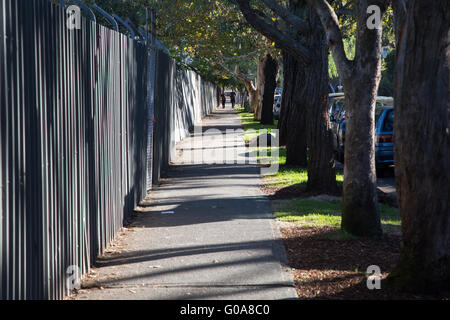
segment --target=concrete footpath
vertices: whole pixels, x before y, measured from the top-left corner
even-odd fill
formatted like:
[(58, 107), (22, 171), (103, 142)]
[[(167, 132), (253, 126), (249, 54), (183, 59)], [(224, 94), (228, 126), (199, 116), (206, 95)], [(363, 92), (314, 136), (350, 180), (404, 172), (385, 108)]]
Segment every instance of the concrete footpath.
[(223, 155), (222, 150), (243, 157), (247, 156), (242, 133), (236, 132), (222, 139), (220, 132), (240, 128), (240, 120), (234, 111), (220, 109), (202, 122), (202, 130), (206, 131), (201, 144), (197, 144), (199, 137), (189, 137), (177, 145), (177, 158), (164, 182), (152, 191), (143, 203), (130, 226), (120, 234), (112, 247), (99, 259), (97, 267), (83, 281), (83, 288), (72, 299), (237, 299), (259, 299), (264, 300), (297, 298), (290, 269), (287, 267), (285, 250), (273, 216), (269, 201), (259, 188), (260, 180), (259, 169), (256, 165), (242, 164), (203, 164), (197, 157), (194, 163), (187, 162), (194, 158), (192, 153), (201, 151), (206, 159), (212, 160)]

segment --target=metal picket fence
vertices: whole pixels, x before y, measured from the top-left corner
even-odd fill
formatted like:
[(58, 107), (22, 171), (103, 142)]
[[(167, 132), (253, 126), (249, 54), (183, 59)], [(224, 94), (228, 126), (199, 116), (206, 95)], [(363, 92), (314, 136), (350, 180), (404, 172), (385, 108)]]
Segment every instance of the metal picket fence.
[(175, 158), (176, 150), (176, 143), (190, 134), (193, 130), (194, 126), (206, 116), (212, 113), (218, 105), (218, 93), (217, 86), (213, 83), (204, 80), (195, 72), (183, 69), (178, 66), (175, 61), (162, 51), (156, 51), (156, 81), (154, 94), (155, 96), (155, 105), (154, 116), (155, 120), (153, 131), (154, 138), (153, 173), (153, 183), (157, 183), (160, 177), (164, 177), (167, 173), (169, 169), (169, 163)]
[(84, 19), (80, 30), (69, 30), (66, 26), (66, 14), (60, 7), (43, 0), (1, 0), (0, 5), (0, 187), (0, 263), (1, 299), (58, 299), (69, 293), (66, 284), (68, 267), (75, 266), (82, 274), (86, 273), (98, 254), (102, 252), (123, 224), (123, 219), (147, 193), (145, 181), (147, 136), (146, 112), (147, 84), (147, 50), (144, 46), (119, 33)]
[[(165, 52), (156, 48), (149, 49), (143, 44), (115, 31), (83, 18), (79, 29), (71, 30), (66, 26), (67, 14), (61, 7), (46, 0), (1, 0), (0, 5), (0, 274), (0, 299), (60, 299), (68, 294), (73, 278), (86, 274), (123, 225), (126, 218), (167, 170), (174, 143), (189, 133), (185, 129), (213, 110), (217, 100), (217, 89), (215, 85), (204, 81), (191, 71), (181, 70)], [(183, 92), (176, 91), (182, 85)], [(183, 102), (187, 96), (190, 103)]]

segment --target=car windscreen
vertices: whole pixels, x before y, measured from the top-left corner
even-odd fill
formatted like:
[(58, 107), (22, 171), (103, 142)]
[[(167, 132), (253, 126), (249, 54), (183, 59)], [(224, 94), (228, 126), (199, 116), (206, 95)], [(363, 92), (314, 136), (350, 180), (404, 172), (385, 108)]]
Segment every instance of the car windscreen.
[(377, 102), (376, 104), (375, 111), (375, 123), (378, 123), (378, 121), (384, 109), (384, 105), (381, 103)]
[(389, 103), (386, 103), (379, 101), (376, 102), (375, 113), (375, 118), (376, 122), (377, 122), (380, 116), (384, 110), (389, 108), (393, 108), (393, 105)]

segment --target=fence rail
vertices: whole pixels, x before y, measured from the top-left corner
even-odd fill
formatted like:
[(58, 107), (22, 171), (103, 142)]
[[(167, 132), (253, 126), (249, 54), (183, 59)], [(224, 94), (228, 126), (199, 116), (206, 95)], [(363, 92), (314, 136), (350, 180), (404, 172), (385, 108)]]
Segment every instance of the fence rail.
[[(162, 168), (166, 168), (174, 128), (169, 122), (177, 106), (169, 96), (176, 76), (168, 66), (174, 62), (162, 53), (154, 51), (156, 63), (149, 63), (149, 54), (145, 46), (121, 34), (83, 18), (80, 30), (69, 30), (66, 26), (66, 13), (60, 7), (45, 0), (1, 0), (0, 5), (0, 270), (0, 299), (61, 299), (70, 292), (66, 282), (72, 278), (70, 266), (78, 267), (82, 275), (86, 273), (123, 225), (124, 218), (132, 211), (149, 189), (148, 176), (157, 182)], [(188, 88), (187, 92), (214, 92), (214, 84), (203, 83), (196, 90)], [(212, 110), (216, 96), (204, 99), (205, 114)], [(196, 106), (188, 105), (181, 112), (191, 113)], [(155, 82), (149, 86), (153, 72)], [(156, 120), (154, 129), (152, 113)]]

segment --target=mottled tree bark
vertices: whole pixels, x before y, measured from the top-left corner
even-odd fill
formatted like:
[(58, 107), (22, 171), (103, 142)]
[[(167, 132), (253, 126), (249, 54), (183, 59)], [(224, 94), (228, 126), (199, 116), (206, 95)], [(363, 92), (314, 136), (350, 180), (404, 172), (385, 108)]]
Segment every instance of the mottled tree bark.
[(301, 67), (296, 57), (291, 56), (288, 52), (283, 52), (284, 57), (285, 85), (289, 81), (288, 90), (283, 92), (283, 98), (281, 126), (285, 126), (281, 141), (286, 139), (287, 165), (299, 165), (308, 167), (308, 177), (307, 190), (312, 193), (337, 193), (334, 159), (327, 107), (328, 85), (328, 51), (324, 32), (317, 15), (302, 1), (291, 1), (291, 10), (302, 14), (311, 26), (310, 31), (303, 36), (313, 57), (309, 64)]
[(244, 84), (249, 95), (250, 105), (250, 112), (255, 112), (258, 103), (257, 92), (256, 88), (253, 85), (252, 81), (247, 79), (243, 79)]
[(424, 1), (408, 0), (405, 8), (395, 1), (394, 12), (396, 18), (397, 50), (395, 82), (395, 108), (394, 131), (395, 170), (399, 208), (402, 219), (402, 247), (400, 260), (398, 266), (389, 276), (387, 282), (397, 289), (405, 291), (434, 291), (450, 289), (450, 168), (449, 106), (450, 22), (450, 2), (445, 0)]
[(376, 188), (376, 181), (374, 141), (374, 129), (376, 96), (381, 75), (381, 28), (368, 28), (367, 23), (368, 16), (367, 9), (370, 5), (377, 5), (380, 9), (382, 15), (387, 8), (387, 0), (361, 0), (355, 3), (355, 14), (357, 22), (356, 39), (356, 48), (354, 60), (348, 60), (345, 53), (339, 23), (333, 10), (325, 0), (305, 0), (314, 8), (321, 18), (322, 24), (326, 31), (329, 44), (344, 88), (345, 96), (347, 124), (346, 129), (342, 217), (341, 227), (349, 233), (359, 236), (378, 238), (382, 236), (381, 224), (378, 209), (378, 202)]
[(358, 236), (381, 237), (382, 233), (380, 218), (378, 210), (378, 204), (375, 163), (375, 143), (374, 138), (376, 97), (381, 76), (381, 30), (368, 30), (366, 24), (366, 10), (368, 3), (359, 5), (358, 12), (359, 19), (357, 29), (359, 46), (350, 72), (344, 73), (341, 78), (344, 86), (347, 121), (345, 143), (343, 196), (342, 219), (342, 228), (348, 232)]
[(328, 49), (325, 34), (318, 16), (313, 9), (301, 2), (299, 10), (303, 12), (311, 26), (310, 33), (306, 34), (306, 39), (313, 57), (310, 64), (306, 65), (303, 72), (303, 81), (304, 85), (298, 93), (300, 103), (306, 111), (306, 119), (308, 156), (308, 176), (307, 189), (309, 192), (318, 194), (325, 193), (336, 193), (337, 189), (334, 156), (332, 141), (331, 127), (330, 127), (327, 107), (328, 91)]
[(264, 71), (264, 75), (265, 79), (264, 84), (264, 92), (262, 102), (261, 120), (260, 123), (266, 125), (273, 125), (273, 112), (274, 94), (276, 86), (276, 81), (278, 70), (278, 62), (268, 53), (265, 60)]
[(348, 232), (358, 236), (375, 237), (380, 237), (382, 233), (380, 218), (378, 208), (374, 146), (375, 110), (376, 94), (378, 86), (373, 83), (376, 78), (375, 74), (364, 73), (365, 78), (355, 76), (353, 80), (344, 82), (347, 121), (345, 142), (343, 198), (342, 211), (342, 228)]
[(256, 79), (256, 96), (255, 105), (256, 107), (254, 113), (254, 120), (261, 121), (262, 101), (263, 103), (264, 87), (265, 79), (264, 68), (266, 61), (267, 57), (266, 54), (261, 54), (258, 58), (257, 78)]
[(283, 50), (283, 68), (284, 84), (281, 107), (280, 118), (278, 125), (280, 132), (280, 144), (286, 146), (286, 165), (307, 167), (307, 146), (306, 113), (303, 105), (299, 101), (299, 92), (304, 86), (304, 81), (305, 77), (295, 58), (287, 52)]

